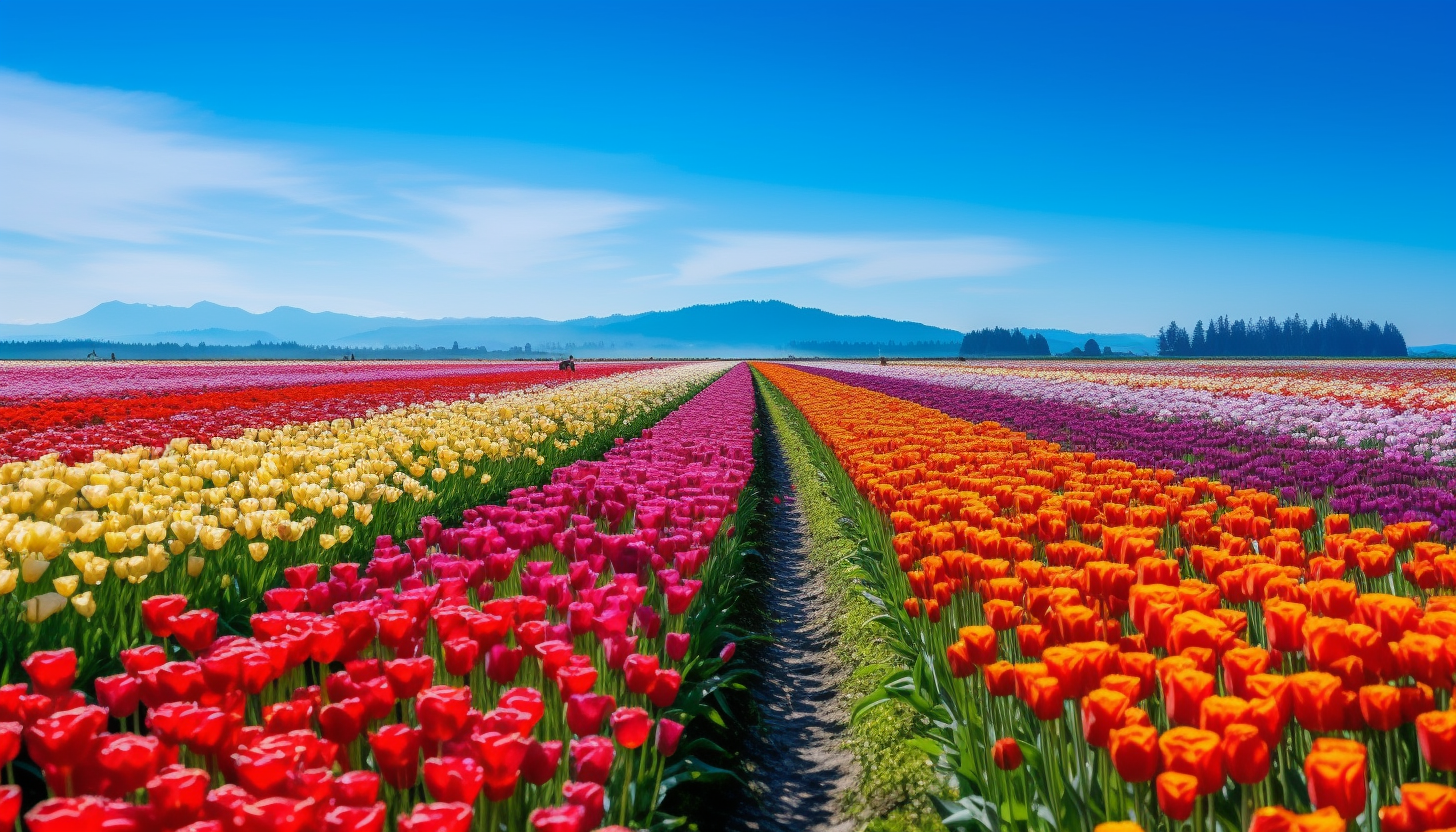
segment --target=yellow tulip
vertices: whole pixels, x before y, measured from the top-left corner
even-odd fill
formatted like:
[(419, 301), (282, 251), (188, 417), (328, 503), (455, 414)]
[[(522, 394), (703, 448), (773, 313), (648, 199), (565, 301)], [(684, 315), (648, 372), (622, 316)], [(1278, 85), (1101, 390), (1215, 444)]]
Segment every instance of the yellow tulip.
[(11, 593), (16, 589), (19, 572), (15, 569), (4, 569), (0, 571), (0, 595), (6, 595)]
[(206, 562), (204, 558), (196, 555), (190, 555), (187, 560), (186, 570), (189, 577), (196, 578), (200, 576), (205, 566)]
[(64, 597), (70, 598), (75, 592), (78, 587), (80, 579), (80, 575), (69, 575), (53, 579), (53, 585), (56, 592)]
[(262, 562), (266, 557), (268, 553), (268, 544), (264, 542), (255, 542), (248, 545), (249, 556), (256, 562)]
[(325, 534), (320, 534), (318, 537), (318, 543), (321, 548), (325, 550), (331, 549), (337, 541), (333, 535)]
[(25, 583), (36, 583), (43, 575), (51, 563), (43, 558), (33, 557), (28, 557), (21, 561), (21, 574)]
[(90, 591), (88, 591), (71, 597), (70, 601), (73, 607), (83, 618), (90, 619), (94, 614), (96, 610), (96, 604)]
[(50, 592), (31, 598), (24, 602), (22, 609), (23, 620), (31, 624), (38, 624), (68, 606), (68, 600), (56, 592)]

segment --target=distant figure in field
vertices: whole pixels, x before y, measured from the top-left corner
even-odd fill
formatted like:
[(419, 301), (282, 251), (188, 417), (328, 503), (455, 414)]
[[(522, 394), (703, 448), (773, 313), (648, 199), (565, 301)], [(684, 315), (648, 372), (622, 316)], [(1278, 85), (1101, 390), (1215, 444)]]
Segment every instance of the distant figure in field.
[(888, 366), (888, 359), (882, 356), (879, 360), (880, 366)]
[(110, 355), (110, 361), (114, 362), (117, 360), (114, 352), (113, 351)]
[(85, 357), (88, 359), (99, 359), (100, 357), (98, 353), (94, 349)]
[(575, 372), (576, 369), (574, 361), (574, 356), (569, 355), (567, 359), (559, 362), (558, 367), (559, 370), (564, 371)]

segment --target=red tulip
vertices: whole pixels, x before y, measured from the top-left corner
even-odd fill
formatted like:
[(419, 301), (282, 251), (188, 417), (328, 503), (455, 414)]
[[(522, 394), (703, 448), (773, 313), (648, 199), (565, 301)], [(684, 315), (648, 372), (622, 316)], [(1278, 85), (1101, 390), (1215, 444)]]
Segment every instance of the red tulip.
[(416, 806), (409, 817), (401, 817), (397, 827), (399, 832), (467, 832), (473, 818), (473, 810), (470, 805), (463, 803), (433, 803), (428, 805)]
[(457, 735), (467, 722), (471, 708), (471, 692), (469, 688), (458, 688), (442, 684), (420, 691), (416, 699), (416, 715), (424, 737), (437, 742), (443, 742)]
[(644, 695), (648, 693), (656, 682), (659, 666), (658, 659), (654, 656), (635, 653), (627, 657), (623, 669), (627, 686), (631, 692)]
[(462, 637), (446, 641), (442, 646), (446, 671), (452, 675), (464, 677), (469, 675), (473, 670), (477, 662), (480, 652), (480, 645), (472, 639)]
[(648, 693), (648, 697), (652, 704), (659, 708), (669, 708), (675, 702), (681, 685), (681, 676), (678, 671), (670, 669), (658, 670), (653, 686)]
[(22, 744), (22, 733), (24, 728), (20, 723), (12, 722), (0, 722), (0, 766), (6, 766), (10, 764), (18, 757)]
[(570, 747), (570, 773), (573, 780), (586, 781), (606, 784), (614, 755), (614, 747), (611, 741), (603, 737), (592, 736), (572, 741)]
[(174, 635), (183, 648), (195, 655), (207, 649), (213, 642), (216, 634), (218, 615), (215, 611), (208, 609), (196, 609), (175, 616), (170, 623)]
[(1081, 700), (1081, 711), (1084, 738), (1089, 745), (1100, 748), (1107, 748), (1110, 732), (1122, 725), (1123, 716), (1130, 704), (1128, 697), (1120, 692), (1099, 688), (1091, 692)]
[(562, 787), (562, 796), (568, 805), (581, 806), (584, 810), (583, 829), (594, 829), (604, 817), (605, 789), (598, 783), (566, 781)]
[(181, 595), (168, 595), (164, 596), (154, 596), (141, 602), (140, 606), (144, 627), (156, 637), (165, 639), (173, 634), (172, 623), (174, 619), (185, 611), (187, 606), (187, 599)]
[(610, 717), (610, 722), (616, 742), (627, 750), (635, 749), (645, 744), (651, 733), (652, 721), (648, 713), (640, 708), (628, 707), (615, 710)]
[(528, 783), (539, 786), (551, 780), (558, 771), (562, 752), (562, 743), (558, 740), (543, 742), (530, 737), (527, 741), (527, 748), (521, 767), (521, 775)]
[(665, 647), (667, 655), (672, 661), (679, 662), (683, 660), (689, 650), (691, 639), (691, 635), (687, 633), (668, 633), (665, 638)]
[(318, 718), (320, 733), (327, 739), (342, 746), (351, 744), (363, 730), (367, 715), (367, 709), (365, 703), (357, 697), (348, 697), (323, 707), (319, 712)]
[(515, 789), (529, 750), (529, 744), (520, 734), (491, 732), (473, 734), (472, 740), (478, 758), (484, 769), (485, 792), (487, 799), (498, 802), (508, 799)]
[(39, 719), (25, 730), (25, 745), (31, 757), (38, 765), (70, 766), (85, 758), (97, 733), (105, 727), (107, 718), (105, 710), (93, 705), (81, 708), (58, 712), (50, 716)]
[(20, 787), (16, 785), (5, 785), (0, 787), (0, 828), (9, 828), (14, 827), (22, 806), (22, 793)]
[(655, 750), (664, 757), (671, 757), (676, 753), (680, 739), (685, 729), (684, 725), (671, 719), (665, 717), (658, 719), (655, 737)]
[(616, 708), (615, 698), (610, 695), (600, 694), (579, 694), (570, 697), (567, 702), (566, 715), (568, 726), (572, 732), (578, 736), (594, 735), (600, 732), (603, 718)]
[(999, 768), (1006, 771), (1013, 771), (1020, 767), (1023, 761), (1023, 753), (1017, 741), (1009, 737), (1004, 737), (996, 741), (993, 747), (993, 763)]
[(126, 674), (98, 678), (95, 683), (96, 699), (99, 704), (107, 709), (111, 717), (121, 719), (131, 716), (136, 710), (140, 702), (140, 685), (135, 678)]
[(535, 832), (581, 832), (585, 827), (585, 807), (569, 804), (565, 806), (535, 809), (528, 818)]
[(378, 798), (380, 777), (377, 773), (366, 771), (354, 771), (341, 774), (333, 779), (331, 790), (334, 801), (340, 804), (356, 807), (368, 807), (373, 805)]
[(396, 788), (411, 788), (417, 781), (419, 768), (420, 730), (397, 724), (390, 724), (369, 735), (369, 742), (384, 781)]
[(384, 663), (385, 675), (388, 679), (390, 687), (396, 697), (400, 699), (414, 698), (433, 679), (434, 659), (428, 656), (410, 659), (396, 659)]
[(196, 769), (173, 767), (146, 782), (150, 804), (157, 820), (164, 827), (184, 826), (200, 818), (209, 789), (210, 777), (207, 772)]
[(496, 644), (491, 647), (487, 658), (486, 671), (487, 676), (497, 684), (504, 685), (509, 684), (515, 680), (524, 657), (524, 651), (519, 648), (509, 648), (503, 644)]
[(141, 787), (155, 774), (161, 763), (161, 741), (155, 737), (143, 737), (131, 734), (105, 735), (98, 743), (94, 751), (94, 761), (99, 768), (105, 772), (109, 781), (108, 796), (123, 797)]
[(484, 784), (485, 774), (479, 763), (468, 757), (431, 757), (423, 763), (423, 778), (430, 795), (435, 801), (473, 804)]
[(57, 650), (33, 652), (20, 663), (29, 676), (35, 692), (56, 699), (69, 691), (76, 678), (77, 662), (75, 651), (70, 647)]

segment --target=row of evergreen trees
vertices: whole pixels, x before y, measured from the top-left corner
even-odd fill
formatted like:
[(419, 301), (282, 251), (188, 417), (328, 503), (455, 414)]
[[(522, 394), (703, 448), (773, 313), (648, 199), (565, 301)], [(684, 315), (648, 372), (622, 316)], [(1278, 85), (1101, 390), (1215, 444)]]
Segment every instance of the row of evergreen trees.
[(1207, 328), (1200, 319), (1191, 333), (1174, 322), (1158, 331), (1158, 353), (1163, 356), (1232, 357), (1322, 356), (1337, 357), (1404, 357), (1407, 353), (1404, 337), (1395, 325), (1386, 322), (1383, 327), (1372, 321), (1367, 323), (1353, 317), (1332, 315), (1327, 320), (1307, 322), (1296, 315), (1280, 323), (1274, 318), (1230, 321), (1227, 315), (1211, 320)]
[(1047, 339), (1039, 333), (1034, 333), (1028, 337), (1018, 328), (1011, 331), (997, 326), (967, 333), (963, 339), (960, 354), (964, 356), (1050, 356), (1050, 349)]

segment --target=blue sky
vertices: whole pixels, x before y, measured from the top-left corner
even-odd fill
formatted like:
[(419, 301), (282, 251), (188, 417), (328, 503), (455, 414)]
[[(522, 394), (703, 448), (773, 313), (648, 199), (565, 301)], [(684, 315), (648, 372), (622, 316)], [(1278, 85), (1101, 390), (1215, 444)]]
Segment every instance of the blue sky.
[(996, 324), (1147, 333), (1171, 318), (1335, 312), (1398, 322), (1414, 344), (1456, 341), (1456, 5), (1437, 3), (426, 3), (81, 3), (0, 1), (0, 278), (3, 322), (51, 321), (111, 298), (169, 304), (209, 299), (260, 311), (282, 304), (365, 314), (583, 316), (749, 298), (775, 298), (845, 313), (886, 315), (961, 329)]

